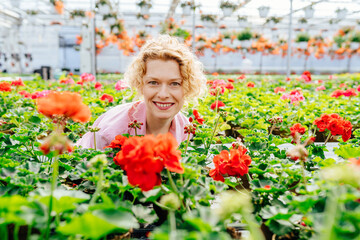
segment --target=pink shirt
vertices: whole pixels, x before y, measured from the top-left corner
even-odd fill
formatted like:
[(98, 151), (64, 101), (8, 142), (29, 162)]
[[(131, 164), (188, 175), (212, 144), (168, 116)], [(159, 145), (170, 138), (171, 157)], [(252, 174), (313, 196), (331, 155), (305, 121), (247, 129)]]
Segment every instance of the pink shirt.
[[(136, 131), (132, 128), (128, 128), (128, 124), (133, 121), (136, 120), (143, 123), (141, 129), (137, 129), (137, 135), (146, 135), (146, 106), (144, 102), (140, 101), (139, 102), (122, 104), (115, 107), (109, 110), (103, 114), (94, 122), (93, 127), (97, 127), (101, 130), (95, 133), (97, 149), (101, 150), (106, 146), (108, 146), (115, 137), (115, 136), (127, 133), (134, 136)], [(184, 133), (184, 126), (190, 123), (183, 114), (179, 113), (174, 116), (169, 132), (173, 134), (179, 144), (187, 139), (187, 134)], [(76, 145), (85, 148), (94, 148), (94, 132), (87, 132), (82, 138), (77, 141)]]

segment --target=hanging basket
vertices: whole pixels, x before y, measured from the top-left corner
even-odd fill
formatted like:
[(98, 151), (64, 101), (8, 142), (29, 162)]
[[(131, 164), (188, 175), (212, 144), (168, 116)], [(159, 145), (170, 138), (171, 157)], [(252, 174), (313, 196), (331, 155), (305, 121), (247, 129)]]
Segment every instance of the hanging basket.
[(185, 5), (187, 6), (182, 7), (182, 11), (184, 16), (188, 16), (191, 15), (191, 6), (189, 5)]
[(111, 10), (109, 5), (105, 4), (103, 5), (99, 5), (98, 8), (98, 13), (102, 15), (106, 15), (110, 13), (110, 9)]
[(228, 17), (232, 15), (233, 11), (233, 9), (228, 7), (226, 7), (222, 8), (222, 9), (224, 17)]
[(260, 17), (262, 18), (266, 18), (268, 15), (270, 9), (271, 8), (266, 6), (262, 6), (258, 8), (259, 14)]
[(149, 13), (150, 7), (147, 5), (143, 5), (145, 6), (141, 6), (140, 11), (141, 14), (144, 15), (149, 15)]
[(346, 17), (347, 11), (346, 9), (338, 9), (336, 12), (337, 15), (337, 19), (340, 20), (344, 19)]
[(114, 25), (116, 23), (117, 19), (112, 17), (107, 19), (106, 20), (109, 25)]
[(305, 17), (307, 19), (312, 18), (314, 15), (314, 9), (310, 7), (304, 9)]

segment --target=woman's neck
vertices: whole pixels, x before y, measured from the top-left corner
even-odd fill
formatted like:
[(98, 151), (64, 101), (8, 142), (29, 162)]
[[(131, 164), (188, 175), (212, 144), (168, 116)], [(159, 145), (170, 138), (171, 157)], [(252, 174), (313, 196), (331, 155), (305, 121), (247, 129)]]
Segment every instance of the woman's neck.
[(147, 119), (146, 124), (146, 134), (152, 134), (156, 136), (156, 135), (161, 134), (165, 134), (170, 131), (169, 130), (171, 126), (172, 120), (170, 119), (163, 120), (158, 120), (154, 121), (154, 120)]

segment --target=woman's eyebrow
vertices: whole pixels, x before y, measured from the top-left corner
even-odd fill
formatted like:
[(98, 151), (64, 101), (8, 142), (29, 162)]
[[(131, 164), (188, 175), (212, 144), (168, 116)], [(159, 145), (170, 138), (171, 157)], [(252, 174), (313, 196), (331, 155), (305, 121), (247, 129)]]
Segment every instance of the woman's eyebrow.
[[(179, 78), (175, 77), (177, 78), (173, 78), (167, 79), (171, 81), (177, 80), (181, 80), (182, 82), (182, 78)], [(161, 80), (155, 77), (147, 76), (149, 77), (145, 77), (153, 80)]]

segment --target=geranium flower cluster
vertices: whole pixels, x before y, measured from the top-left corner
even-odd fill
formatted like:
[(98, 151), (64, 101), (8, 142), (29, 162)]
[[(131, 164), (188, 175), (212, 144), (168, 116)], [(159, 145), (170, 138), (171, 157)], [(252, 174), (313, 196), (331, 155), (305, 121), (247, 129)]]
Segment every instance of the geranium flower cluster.
[(337, 98), (341, 96), (351, 97), (353, 96), (357, 96), (358, 94), (354, 88), (351, 88), (344, 91), (342, 90), (336, 90), (329, 96)]
[(220, 154), (215, 156), (213, 160), (215, 167), (214, 169), (211, 169), (209, 174), (214, 180), (223, 182), (225, 181), (224, 177), (231, 176), (239, 177), (243, 175), (248, 173), (248, 167), (251, 163), (251, 157), (246, 154), (247, 149), (240, 145), (239, 144), (238, 148), (230, 149), (230, 151), (223, 150)]
[(89, 121), (91, 117), (91, 113), (89, 107), (83, 103), (80, 94), (76, 93), (68, 92), (50, 92), (46, 97), (38, 98), (37, 100), (38, 112), (52, 119), (57, 120), (64, 122), (68, 119), (72, 118), (71, 119), (76, 122), (80, 122), (84, 123)]
[(62, 84), (75, 84), (74, 80), (69, 76), (70, 77), (63, 78), (59, 80), (61, 81), (58, 81)]
[(314, 122), (314, 123), (318, 128), (320, 132), (324, 132), (325, 130), (329, 130), (333, 136), (337, 135), (341, 135), (344, 142), (345, 142), (349, 139), (350, 139), (352, 131), (352, 126), (351, 122), (346, 120), (335, 113), (331, 113), (333, 114), (323, 114), (320, 118), (316, 118)]
[(161, 184), (161, 171), (166, 167), (169, 171), (181, 174), (185, 172), (180, 163), (181, 153), (177, 148), (177, 142), (171, 133), (157, 135), (155, 138), (153, 135), (148, 135), (140, 137), (136, 136), (125, 139), (120, 139), (120, 141), (124, 140), (120, 150), (114, 158), (114, 162), (126, 171), (129, 183), (134, 186), (139, 186), (142, 191), (148, 191)]
[(115, 85), (115, 89), (118, 91), (128, 88), (129, 88), (129, 86), (125, 81), (119, 80)]
[(304, 81), (306, 82), (311, 82), (312, 78), (311, 80), (311, 73), (308, 71), (304, 71), (301, 76), (300, 79), (306, 80)]
[(234, 89), (234, 87), (231, 82), (226, 83), (224, 80), (220, 79), (216, 79), (217, 80), (215, 80), (211, 82), (208, 82), (212, 84), (210, 88), (210, 94), (214, 96), (221, 94), (224, 94), (225, 90), (225, 88), (229, 90), (229, 91)]
[(80, 75), (80, 81), (83, 82), (88, 82), (95, 81), (95, 76), (89, 73), (84, 73)]
[(305, 133), (306, 129), (307, 128), (303, 127), (300, 123), (295, 123), (291, 128), (290, 126), (291, 136), (294, 137), (295, 137), (295, 134), (298, 133), (301, 135), (303, 135)]
[(12, 81), (11, 84), (13, 86), (19, 87), (20, 86), (25, 86), (25, 85), (21, 78), (19, 78), (17, 79)]
[(290, 100), (292, 104), (296, 104), (301, 101), (304, 101), (305, 99), (301, 91), (302, 90), (294, 89), (296, 90), (292, 90), (289, 94), (287, 93), (283, 94), (280, 99), (285, 100), (290, 99)]
[(104, 101), (108, 101), (110, 103), (114, 101), (114, 97), (112, 95), (105, 93), (100, 97), (100, 100)]
[(11, 84), (10, 82), (2, 81), (4, 82), (0, 82), (0, 91), (7, 92), (11, 92)]

